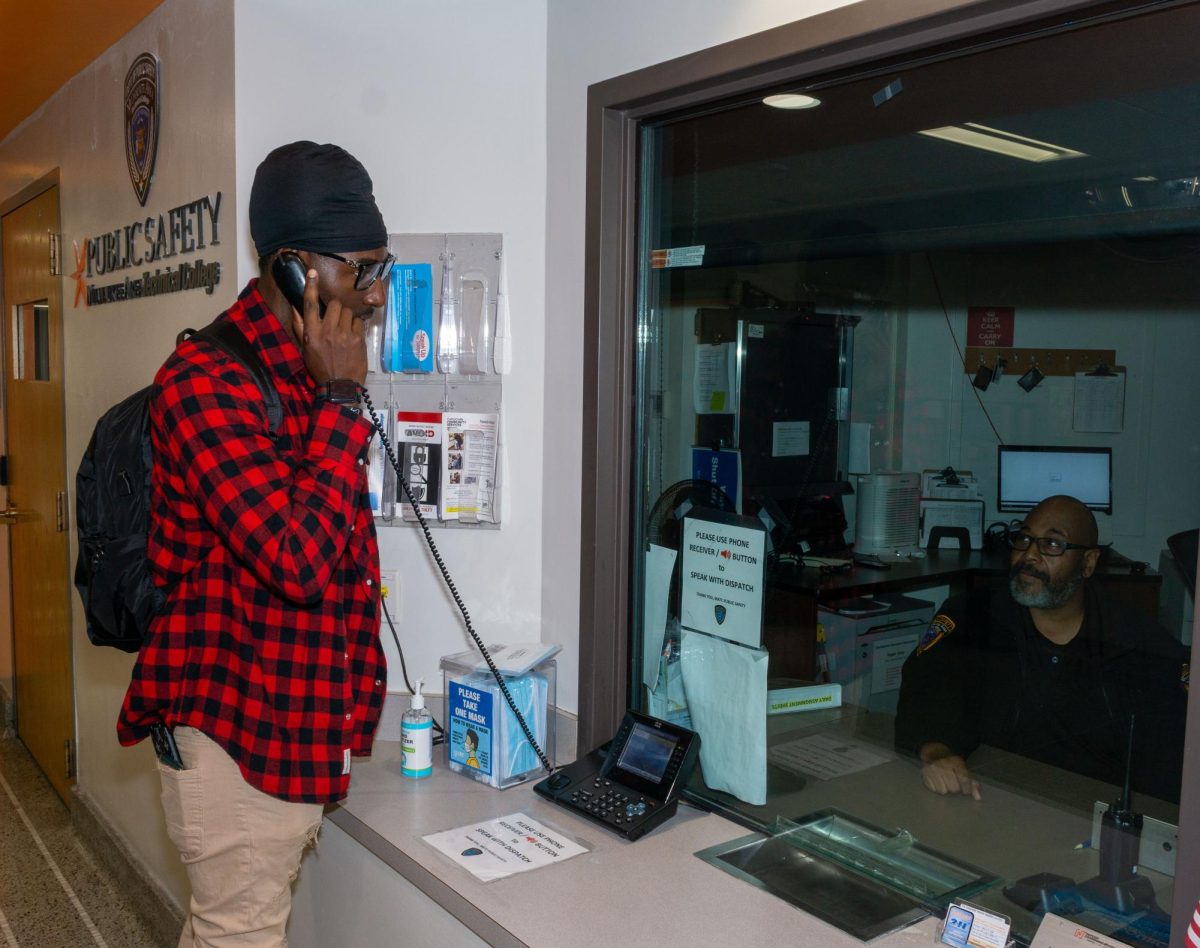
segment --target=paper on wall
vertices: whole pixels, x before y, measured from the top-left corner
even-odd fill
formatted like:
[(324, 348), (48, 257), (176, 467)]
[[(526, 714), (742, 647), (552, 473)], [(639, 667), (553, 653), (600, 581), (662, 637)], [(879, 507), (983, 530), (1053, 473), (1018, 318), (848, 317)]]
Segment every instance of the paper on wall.
[(807, 421), (790, 421), (786, 422), (773, 422), (772, 427), (772, 457), (788, 457), (807, 456), (810, 452), (810, 435), (811, 423)]
[(1125, 371), (1099, 375), (1093, 373), (1077, 372), (1075, 376), (1073, 413), (1073, 430), (1077, 432), (1101, 432), (1118, 433), (1123, 431), (1123, 418), (1125, 398)]
[(643, 683), (653, 690), (657, 682), (663, 650), (669, 604), (670, 582), (677, 554), (674, 550), (650, 543), (645, 560), (645, 580), (643, 607)]
[(738, 522), (723, 522), (710, 515), (685, 516), (681, 544), (683, 562), (680, 607), (682, 624), (694, 630), (708, 633), (752, 647), (761, 647), (763, 637), (764, 596), (766, 571), (766, 532), (761, 521), (750, 518), (735, 518)]
[(705, 782), (710, 788), (727, 792), (752, 805), (765, 805), (767, 786), (767, 741), (766, 718), (768, 651), (730, 643), (716, 637), (683, 628), (681, 662), (684, 688), (693, 726), (701, 737), (700, 757)]
[(732, 414), (736, 412), (736, 355), (734, 342), (710, 345), (697, 345), (695, 352), (695, 371), (693, 387), (694, 409), (697, 414)]

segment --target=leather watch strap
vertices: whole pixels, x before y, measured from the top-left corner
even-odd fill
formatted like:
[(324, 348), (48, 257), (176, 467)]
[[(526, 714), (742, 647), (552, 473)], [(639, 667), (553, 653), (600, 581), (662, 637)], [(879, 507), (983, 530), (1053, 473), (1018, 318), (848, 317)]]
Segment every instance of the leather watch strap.
[(361, 399), (360, 386), (355, 380), (343, 378), (332, 378), (318, 386), (317, 397), (336, 404), (347, 405), (358, 405)]

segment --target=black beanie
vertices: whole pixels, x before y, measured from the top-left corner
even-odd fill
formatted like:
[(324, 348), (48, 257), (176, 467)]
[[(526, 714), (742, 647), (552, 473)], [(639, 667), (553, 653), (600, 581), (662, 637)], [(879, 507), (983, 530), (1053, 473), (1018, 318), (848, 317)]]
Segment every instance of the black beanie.
[(250, 195), (249, 216), (251, 234), (260, 258), (284, 247), (317, 252), (347, 252), (368, 250), (387, 245), (387, 234), (383, 219), (374, 198), (371, 178), (361, 163), (338, 145), (299, 141), (274, 149), (257, 168)]

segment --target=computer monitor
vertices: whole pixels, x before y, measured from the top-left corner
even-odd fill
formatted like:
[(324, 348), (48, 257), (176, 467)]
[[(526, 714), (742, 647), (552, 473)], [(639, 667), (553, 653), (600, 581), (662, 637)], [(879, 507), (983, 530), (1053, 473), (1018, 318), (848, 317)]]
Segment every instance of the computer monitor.
[(1027, 512), (1048, 496), (1063, 494), (1075, 497), (1093, 511), (1112, 514), (1111, 473), (1111, 447), (1000, 445), (998, 451), (998, 510), (1004, 512)]

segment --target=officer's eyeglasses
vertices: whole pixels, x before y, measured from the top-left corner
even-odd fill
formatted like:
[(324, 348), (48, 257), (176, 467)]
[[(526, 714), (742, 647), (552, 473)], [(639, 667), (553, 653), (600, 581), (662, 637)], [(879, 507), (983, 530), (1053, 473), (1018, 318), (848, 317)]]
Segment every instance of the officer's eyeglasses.
[(333, 253), (315, 252), (317, 255), (338, 261), (355, 269), (356, 273), (354, 288), (358, 291), (367, 291), (378, 281), (387, 279), (395, 262), (394, 256), (390, 253), (381, 261), (368, 260), (364, 261), (355, 261)]
[(1094, 545), (1085, 545), (1072, 543), (1055, 537), (1035, 536), (1022, 531), (1009, 531), (1008, 536), (1008, 542), (1011, 548), (1017, 551), (1025, 551), (1035, 544), (1042, 555), (1052, 557), (1063, 556), (1068, 550), (1086, 550), (1100, 548)]

